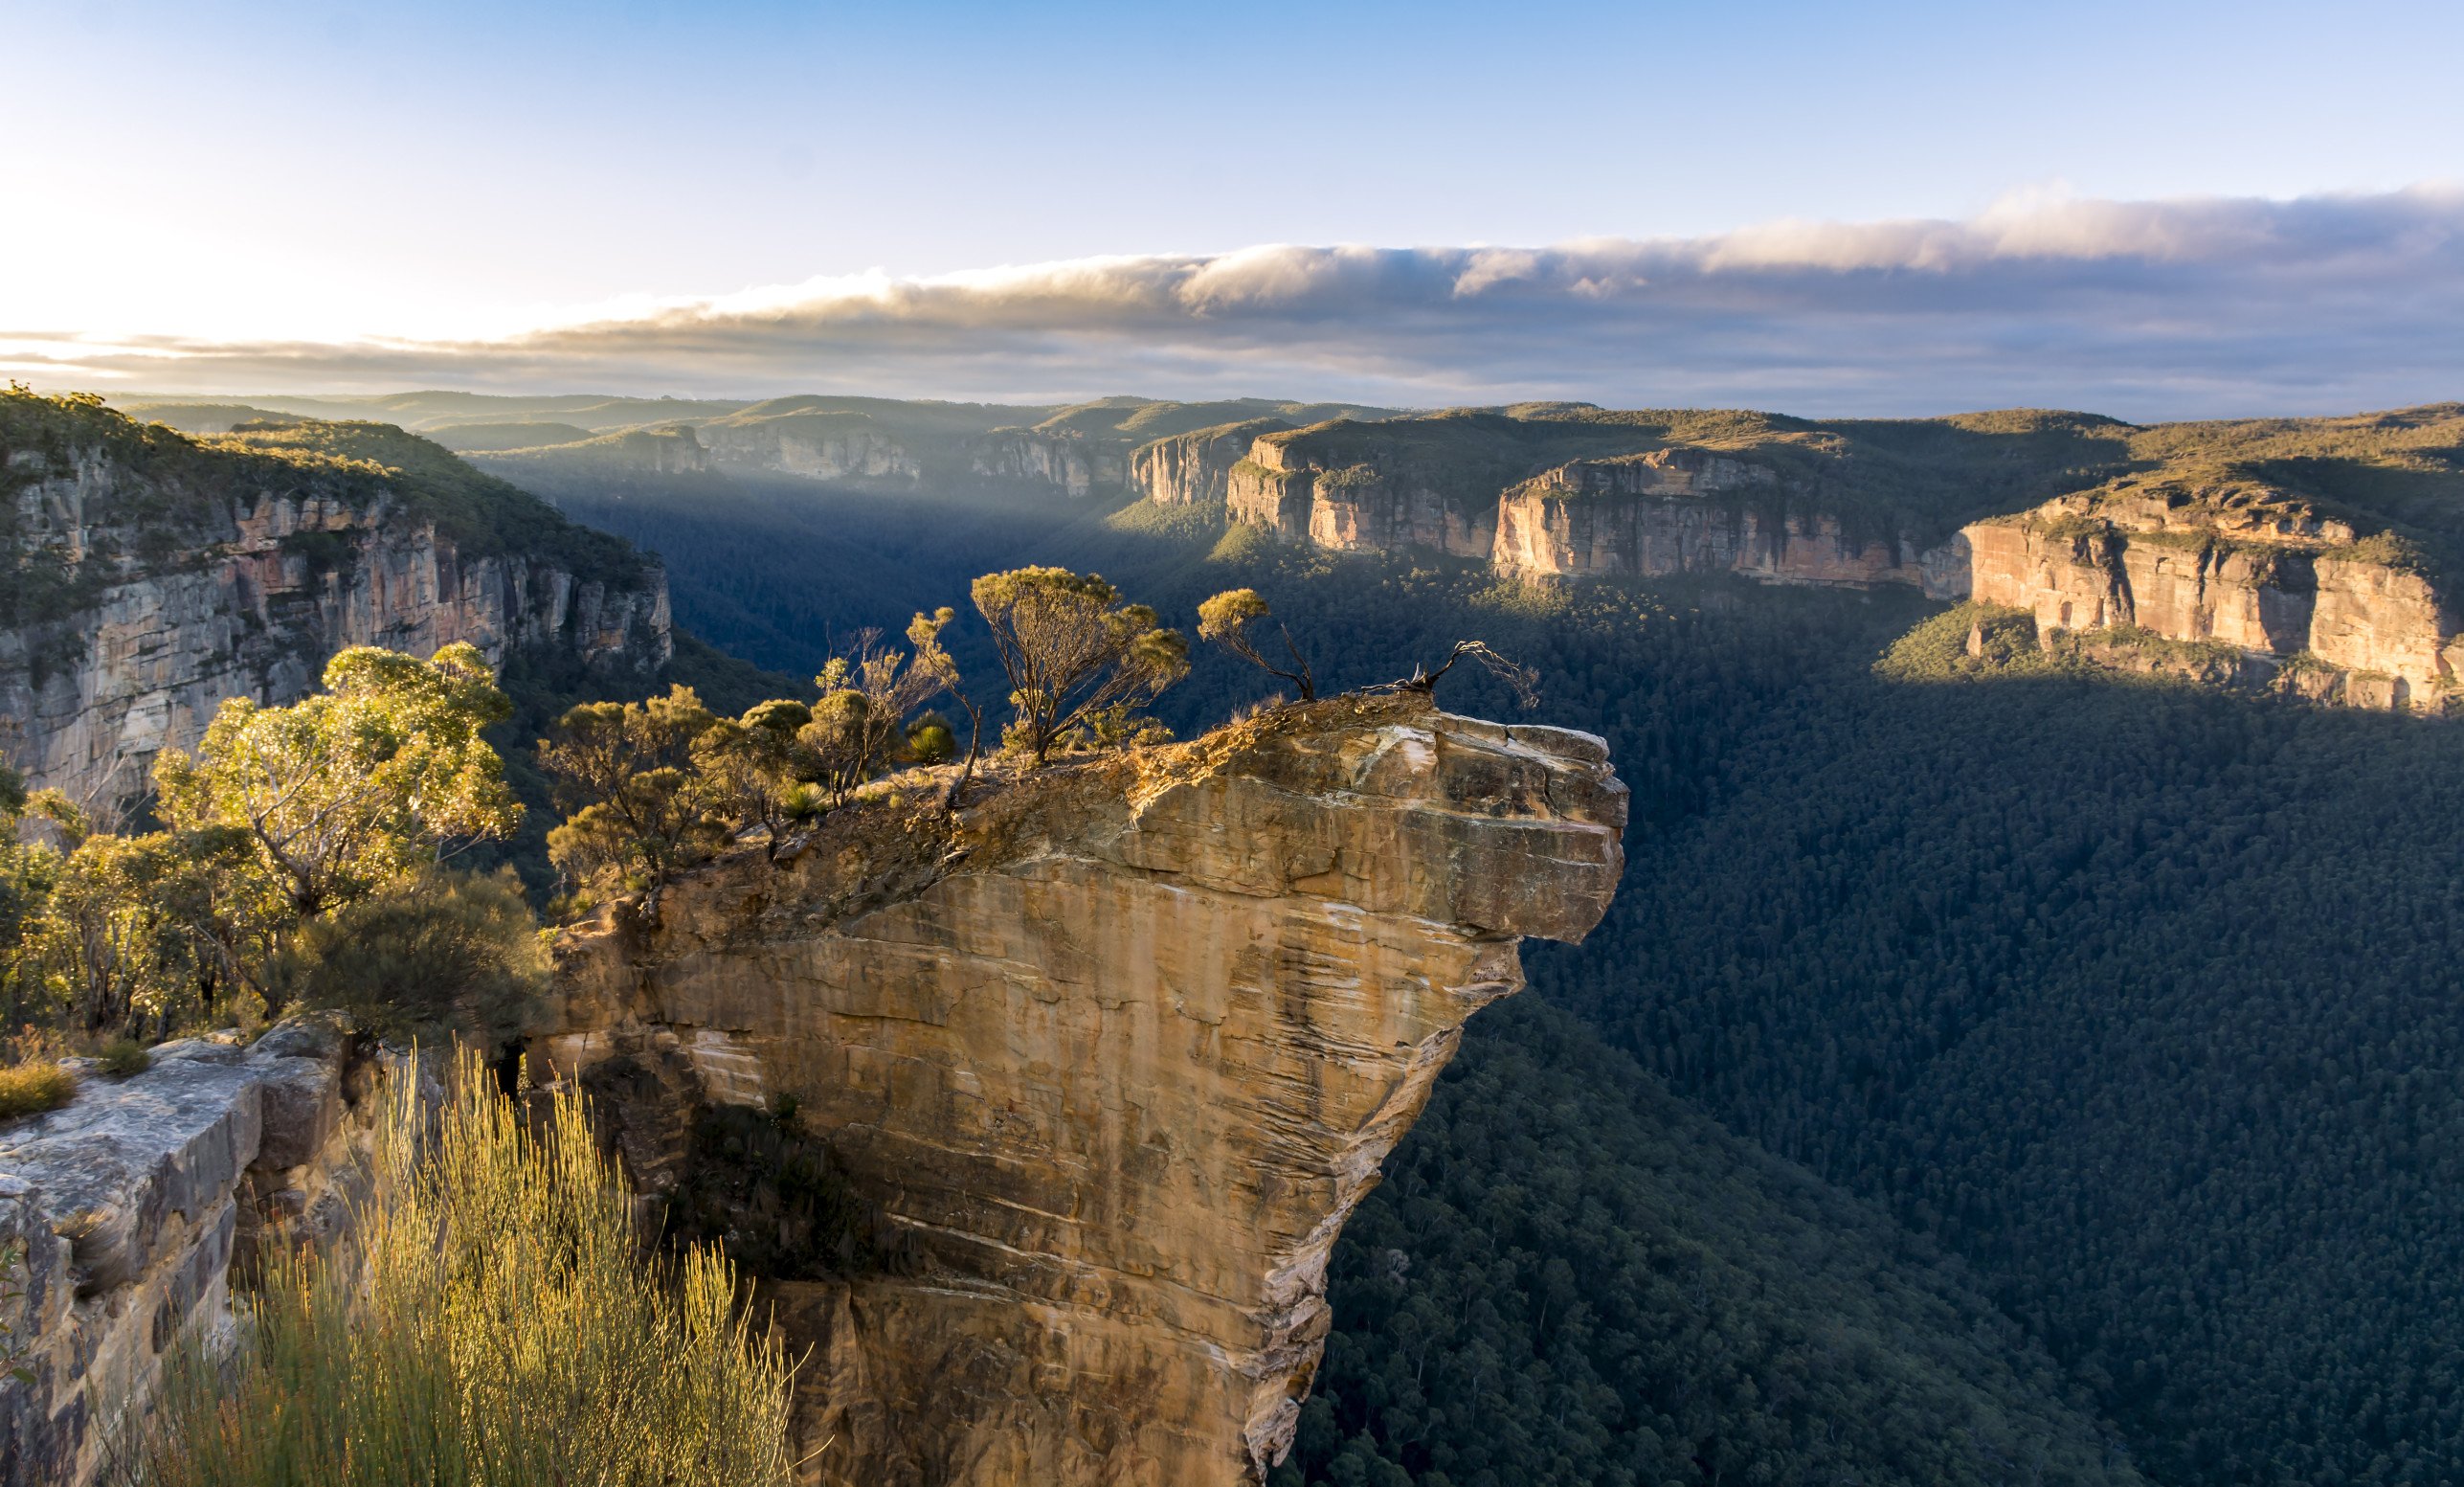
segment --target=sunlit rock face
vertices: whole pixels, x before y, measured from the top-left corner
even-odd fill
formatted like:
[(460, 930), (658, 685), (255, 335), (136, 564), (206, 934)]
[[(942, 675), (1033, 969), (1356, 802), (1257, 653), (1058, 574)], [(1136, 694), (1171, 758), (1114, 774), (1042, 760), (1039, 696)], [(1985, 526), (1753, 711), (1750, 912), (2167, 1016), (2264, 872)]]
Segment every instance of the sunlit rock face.
[(2042, 629), (2089, 631), (2130, 625), (2168, 640), (2219, 642), (2271, 662), (2304, 657), (2304, 666), (2287, 679), (2294, 688), (2318, 699), (2368, 707), (2420, 710), (2444, 708), (2464, 660), (2455, 613), (2427, 575), (2357, 555), (2350, 527), (2273, 512), (2228, 525), (2192, 525), (2196, 511), (2129, 508), (2065, 498), (2030, 513), (1971, 525), (1960, 534), (1968, 551), (1969, 592), (1977, 601), (2029, 610)]
[(1247, 456), (1226, 473), (1226, 515), (1234, 522), (1258, 527), (1278, 536), (1336, 552), (1401, 552), (1422, 550), (1479, 559), (1489, 556), (1495, 538), (1496, 507), (1493, 496), (1471, 499), (1442, 487), (1424, 466), (1392, 467), (1374, 450), (1355, 462), (1328, 467), (1305, 445), (1268, 437), (1255, 438)]
[(1500, 496), (1492, 555), (1499, 572), (1528, 580), (1726, 572), (1780, 583), (1923, 586), (1926, 580), (1918, 552), (1894, 535), (1851, 532), (1836, 516), (1789, 509), (1776, 472), (1767, 466), (1701, 449), (1660, 449), (1638, 455), (1569, 463), (1507, 490)]
[(1519, 936), (1579, 940), (1602, 913), (1619, 877), (1626, 796), (1594, 736), (1449, 716), (1411, 695), (1283, 708), (1185, 745), (1102, 756), (993, 787), (951, 819), (928, 803), (877, 806), (828, 828), (783, 867), (748, 853), (668, 890), (651, 921), (616, 912), (563, 943), (553, 1025), (532, 1044), (545, 1064), (569, 1076), (628, 1061), (633, 1108), (611, 1111), (652, 1183), (674, 1175), (683, 1103), (792, 1097), (857, 1186), (926, 1257), (917, 1273), (781, 1287), (782, 1315), (815, 1350), (800, 1427), (818, 1481), (847, 1483), (1252, 1483), (1286, 1453), (1328, 1329), (1325, 1271), (1333, 1238), (1423, 1104), (1474, 1010), (1520, 988)]
[(1224, 425), (1155, 440), (1131, 452), (1129, 474), (1132, 487), (1147, 499), (1159, 505), (1223, 507), (1228, 501), (1232, 472), (1261, 435), (1293, 428), (1287, 420), (1268, 417)]
[(36, 625), (0, 630), (0, 711), (14, 727), (0, 745), (36, 786), (58, 786), (78, 801), (103, 808), (144, 793), (152, 758), (165, 747), (191, 748), (224, 697), (238, 695), (272, 704), (293, 701), (314, 688), (326, 658), (352, 644), (376, 644), (424, 655), (453, 642), (471, 642), (496, 663), (516, 646), (564, 650), (592, 665), (649, 674), (671, 654), (667, 588), (657, 570), (629, 587), (580, 578), (549, 561), (516, 554), (465, 557), (429, 523), (407, 521), (383, 501), (366, 508), (279, 486), (244, 494), (207, 512), (175, 551), (147, 552), (144, 529), (107, 528), (94, 511), (129, 508), (147, 480), (98, 452), (11, 453), (12, 495), (21, 541), (81, 559), (93, 552), (129, 552), (72, 614)]

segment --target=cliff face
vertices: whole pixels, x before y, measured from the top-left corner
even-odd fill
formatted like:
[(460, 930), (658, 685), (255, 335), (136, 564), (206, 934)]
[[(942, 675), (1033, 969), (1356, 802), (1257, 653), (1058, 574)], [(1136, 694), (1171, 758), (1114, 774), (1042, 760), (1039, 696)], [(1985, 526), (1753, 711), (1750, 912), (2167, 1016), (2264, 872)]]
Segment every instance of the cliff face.
[(1073, 498), (1084, 498), (1099, 489), (1121, 489), (1128, 477), (1127, 454), (1120, 448), (1104, 446), (1067, 433), (1026, 430), (998, 430), (971, 442), (972, 471), (979, 477), (1057, 486)]
[(919, 462), (902, 440), (861, 413), (811, 413), (740, 420), (721, 419), (700, 426), (699, 438), (716, 463), (774, 471), (823, 481), (874, 480), (912, 484), (922, 477)]
[(1374, 460), (1330, 468), (1311, 462), (1309, 456), (1273, 438), (1258, 438), (1245, 458), (1229, 470), (1226, 483), (1227, 513), (1231, 519), (1332, 551), (1399, 552), (1418, 547), (1467, 557), (1488, 557), (1495, 540), (1496, 514), (1493, 504), (1459, 500), (1410, 469), (1391, 468)]
[(1129, 464), (1129, 481), (1137, 493), (1157, 504), (1223, 507), (1227, 501), (1232, 471), (1261, 435), (1288, 430), (1294, 426), (1283, 419), (1269, 417), (1215, 427), (1153, 441), (1132, 452)]
[(2442, 708), (2464, 661), (2456, 616), (2426, 576), (2366, 556), (2346, 525), (2293, 508), (2216, 513), (2191, 505), (2068, 497), (2025, 515), (1971, 525), (1963, 533), (1974, 599), (2032, 612), (2040, 628), (2086, 631), (2131, 624), (2173, 641), (2212, 641), (2277, 661), (2306, 654), (2315, 665), (2296, 680), (2299, 689), (2323, 700), (2406, 709)]
[[(578, 577), (547, 555), (466, 555), (430, 521), (409, 518), (387, 497), (364, 504), (271, 475), (203, 497), (97, 447), (11, 449), (5, 465), (19, 549), (57, 555), (78, 577), (60, 612), (0, 632), (0, 710), (16, 728), (0, 745), (37, 786), (58, 786), (78, 800), (107, 806), (145, 791), (152, 757), (165, 747), (192, 747), (224, 696), (248, 695), (268, 703), (290, 702), (313, 688), (327, 657), (351, 644), (376, 644), (426, 655), (452, 642), (472, 642), (496, 662), (514, 647), (562, 648), (594, 665), (652, 672), (671, 649), (665, 579), (653, 568), (636, 583)], [(182, 506), (176, 541), (153, 508), (177, 498)]]
[(1500, 497), (1493, 559), (1500, 572), (1527, 579), (1658, 575), (1677, 573), (1734, 572), (1771, 582), (1864, 585), (1900, 583), (1923, 587), (1927, 578), (1914, 547), (1902, 540), (1849, 536), (1836, 516), (1774, 513), (1770, 507), (1782, 486), (1776, 471), (1764, 465), (1698, 449), (1660, 449), (1634, 456), (1570, 463), (1509, 489)]
[(26, 1355), (32, 1382), (0, 1378), (0, 1483), (10, 1487), (82, 1487), (98, 1478), (110, 1424), (122, 1410), (144, 1408), (168, 1353), (180, 1338), (229, 1326), (233, 1267), (246, 1273), (255, 1252), (279, 1247), (331, 1243), (347, 1234), (349, 1204), (367, 1195), (367, 1153), (378, 1111), (376, 1070), (409, 1067), (329, 1025), (303, 1021), (279, 1026), (249, 1048), (201, 1039), (159, 1046), (147, 1071), (118, 1081), (90, 1076), (70, 1106), (11, 1128), (0, 1155), (0, 1241), (24, 1243), (23, 1292), (0, 1319)]
[(786, 1314), (817, 1348), (804, 1432), (821, 1481), (865, 1484), (1254, 1482), (1286, 1452), (1326, 1334), (1325, 1268), (1336, 1233), (1421, 1108), (1473, 1010), (1519, 988), (1518, 935), (1579, 940), (1602, 913), (1620, 872), (1625, 794), (1590, 735), (1454, 718), (1408, 696), (1282, 709), (1183, 746), (1098, 758), (997, 788), (955, 820), (890, 805), (827, 830), (786, 867), (740, 857), (668, 890), (654, 927), (611, 919), (569, 937), (560, 954), (559, 1012), (533, 1053), (615, 1098), (636, 1173), (673, 1175), (685, 1105), (791, 1095), (863, 1196), (925, 1256), (917, 1272), (788, 1287)]

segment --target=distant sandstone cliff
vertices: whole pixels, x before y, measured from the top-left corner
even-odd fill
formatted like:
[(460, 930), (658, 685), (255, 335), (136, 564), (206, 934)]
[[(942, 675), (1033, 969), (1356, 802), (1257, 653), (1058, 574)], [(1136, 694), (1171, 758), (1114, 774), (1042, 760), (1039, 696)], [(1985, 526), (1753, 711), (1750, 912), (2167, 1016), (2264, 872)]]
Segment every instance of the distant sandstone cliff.
[[(521, 647), (565, 652), (588, 664), (648, 674), (671, 654), (664, 576), (612, 539), (572, 528), (526, 494), (455, 465), (456, 477), (481, 484), (459, 492), (519, 529), (491, 541), (469, 530), (472, 509), (424, 503), (420, 476), (364, 462), (192, 444), (163, 429), (144, 437), (101, 412), (79, 418), (25, 417), (0, 426), (0, 485), (22, 586), (35, 573), (48, 582), (39, 596), (21, 586), (16, 624), (0, 627), (0, 750), (38, 786), (57, 786), (81, 802), (106, 807), (144, 793), (152, 757), (166, 747), (192, 747), (225, 696), (287, 703), (314, 688), (325, 659), (363, 642), (425, 654), (455, 642), (474, 642), (495, 663)], [(451, 462), (443, 451), (387, 428), (382, 434)]]
[[(1958, 528), (1940, 541), (1872, 516), (1872, 501), (1826, 507), (1843, 440), (1804, 439), (1822, 459), (1781, 460), (1759, 449), (1688, 447), (1624, 425), (1452, 415), (1380, 424), (1228, 425), (1154, 441), (1131, 456), (1131, 474), (1149, 500), (1167, 505), (1218, 505), (1228, 521), (1333, 552), (1424, 552), (1490, 562), (1499, 573), (1534, 582), (1723, 573), (1781, 584), (1910, 587), (1936, 597), (2029, 610), (2041, 630), (2133, 628), (2163, 639), (2231, 645), (2289, 688), (2323, 700), (2367, 707), (2443, 710), (2458, 692), (2464, 654), (2455, 604), (2401, 549), (2260, 480), (2233, 476), (2134, 475)], [(1620, 441), (1638, 448), (1561, 460), (1571, 447)]]
[(533, 1059), (590, 1087), (620, 1128), (636, 1177), (655, 1189), (687, 1168), (693, 1110), (791, 1097), (855, 1186), (924, 1257), (908, 1271), (773, 1287), (783, 1316), (816, 1350), (802, 1377), (804, 1443), (821, 1481), (880, 1487), (1040, 1482), (1254, 1483), (1286, 1453), (1327, 1334), (1326, 1266), (1336, 1234), (1424, 1103), (1473, 1011), (1521, 987), (1518, 936), (1579, 940), (1602, 914), (1619, 878), (1626, 795), (1591, 735), (1453, 717), (1410, 695), (1282, 708), (1182, 746), (1110, 755), (991, 788), (953, 821), (925, 806), (884, 804), (840, 819), (780, 868), (751, 852), (667, 890), (653, 924), (620, 912), (568, 936), (559, 953), (557, 1007)]
[(2365, 707), (2424, 710), (2444, 707), (2464, 669), (2464, 645), (2454, 602), (2388, 544), (2358, 542), (2350, 526), (2283, 499), (2229, 505), (2177, 489), (2148, 489), (2127, 483), (2117, 489), (2062, 498), (2033, 512), (1970, 525), (1953, 541), (1969, 570), (1971, 597), (1981, 602), (2030, 611), (2041, 630), (2090, 631), (2128, 625), (2169, 640), (2217, 642), (2256, 657), (2304, 662), (2291, 685), (2314, 697)]

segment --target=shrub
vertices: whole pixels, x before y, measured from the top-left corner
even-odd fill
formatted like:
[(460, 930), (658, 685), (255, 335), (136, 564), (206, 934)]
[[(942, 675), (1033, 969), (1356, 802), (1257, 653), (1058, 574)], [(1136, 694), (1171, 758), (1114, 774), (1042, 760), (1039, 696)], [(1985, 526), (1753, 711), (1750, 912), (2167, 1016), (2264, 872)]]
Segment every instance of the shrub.
[(753, 1335), (734, 1306), (735, 1275), (726, 1259), (706, 1250), (644, 1264), (627, 1185), (595, 1143), (578, 1095), (555, 1096), (540, 1135), (494, 1089), (477, 1053), (463, 1052), (442, 1119), (424, 1158), (414, 1159), (416, 1104), (400, 1090), (380, 1136), (374, 1203), (358, 1215), (363, 1245), (358, 1266), (297, 1252), (270, 1260), (238, 1351), (227, 1363), (190, 1347), (168, 1368), (157, 1413), (121, 1452), (123, 1487), (265, 1487), (276, 1482), (342, 1487), (517, 1487), (575, 1482), (600, 1487), (786, 1487), (790, 1365), (775, 1340)]
[(493, 878), (437, 871), (302, 925), (291, 943), (276, 960), (271, 978), (278, 994), (298, 1006), (343, 1009), (362, 1026), (385, 1036), (435, 1040), (451, 1035), (491, 1050), (516, 1037), (548, 980), (549, 964), (532, 913), (509, 869)]
[(104, 1046), (96, 1056), (103, 1072), (118, 1079), (144, 1073), (150, 1066), (150, 1052), (145, 1045), (132, 1038), (123, 1037), (112, 1041)]
[(11, 1119), (57, 1109), (70, 1101), (78, 1087), (74, 1072), (54, 1060), (34, 1059), (0, 1070), (0, 1119)]

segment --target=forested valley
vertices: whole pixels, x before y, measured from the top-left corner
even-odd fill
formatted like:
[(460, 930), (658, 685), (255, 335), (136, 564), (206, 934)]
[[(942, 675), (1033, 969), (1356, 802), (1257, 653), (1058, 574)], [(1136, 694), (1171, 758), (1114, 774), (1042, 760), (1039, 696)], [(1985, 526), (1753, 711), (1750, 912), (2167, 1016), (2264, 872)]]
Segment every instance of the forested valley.
[[(1904, 594), (1762, 589), (1732, 580), (1527, 592), (1465, 566), (1307, 552), (1149, 507), (1106, 512), (1019, 495), (883, 495), (703, 478), (543, 494), (665, 556), (681, 622), (758, 665), (808, 672), (855, 632), (955, 599), (972, 575), (1033, 560), (1098, 571), (1183, 627), (1208, 593), (1255, 587), (1331, 688), (1398, 678), (1476, 636), (1538, 671), (1542, 720), (1602, 732), (1636, 800), (1626, 881), (1608, 922), (1580, 949), (1530, 952), (1537, 1008), (1506, 1007), (1473, 1022), (1462, 1061), (1336, 1250), (1336, 1333), (1286, 1481), (2031, 1480), (2038, 1470), (1985, 1433), (1962, 1467), (1908, 1453), (1960, 1430), (1967, 1363), (1930, 1355), (1941, 1387), (1891, 1395), (1914, 1418), (1857, 1404), (1873, 1376), (1834, 1351), (1735, 1346), (1736, 1376), (1711, 1404), (1650, 1359), (1669, 1263), (1651, 1252), (1651, 1222), (1730, 1262), (1691, 1283), (1730, 1341), (1837, 1313), (1813, 1250), (1908, 1247), (1910, 1265), (1991, 1302), (2005, 1368), (2043, 1352), (2045, 1375), (2117, 1431), (2110, 1469), (2166, 1482), (2439, 1482), (2464, 1470), (2455, 1273), (2464, 1271), (2464, 1021), (2453, 969), (2464, 947), (2464, 734), (2434, 723), (2225, 695), (2182, 683), (2055, 675), (1966, 679), (1932, 662), (1927, 605)], [(1209, 646), (1154, 711), (1186, 733), (1271, 690), (1271, 680)], [(1724, 1140), (1706, 1117), (1780, 1160), (1737, 1154), (1698, 1203), (1605, 1224), (1600, 1211), (1670, 1181), (1676, 1152)], [(1785, 1226), (1760, 1214), (1791, 1162), (1837, 1188), (1838, 1212), (1773, 1280)], [(1716, 1438), (1793, 1444), (1719, 1460), (1666, 1449), (1687, 1408), (1709, 1408)], [(1456, 710), (1514, 716), (1506, 686), (1459, 667), (1441, 695)], [(1839, 1408), (1793, 1407), (1850, 1439), (1843, 1457), (1773, 1431), (1808, 1387)], [(960, 624), (947, 638), (962, 671), (992, 670), (982, 636)], [(1509, 1235), (1487, 1194), (1511, 1192), (1524, 1227)], [(1541, 1420), (1547, 1450), (1493, 1450)], [(1580, 1291), (1586, 1341), (1551, 1296)]]

